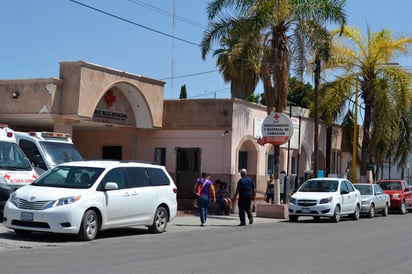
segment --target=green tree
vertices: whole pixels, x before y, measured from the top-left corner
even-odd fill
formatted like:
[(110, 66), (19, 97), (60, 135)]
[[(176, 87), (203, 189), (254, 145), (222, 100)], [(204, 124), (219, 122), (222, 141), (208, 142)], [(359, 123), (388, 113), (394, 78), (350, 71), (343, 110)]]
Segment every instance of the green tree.
[(187, 99), (187, 94), (186, 85), (182, 85), (181, 88), (180, 92), (179, 99)]
[(367, 174), (367, 163), (378, 161), (387, 155), (398, 139), (401, 128), (401, 119), (403, 111), (409, 109), (411, 97), (409, 89), (410, 76), (402, 67), (387, 65), (397, 56), (409, 53), (409, 47), (412, 42), (412, 38), (405, 36), (394, 38), (389, 30), (384, 29), (373, 33), (368, 26), (366, 38), (362, 35), (359, 29), (352, 27), (345, 27), (343, 35), (335, 37), (333, 47), (333, 57), (327, 65), (337, 70), (340, 74), (339, 78), (335, 81), (336, 89), (346, 96), (351, 96), (353, 89), (359, 81), (359, 95), (364, 105), (364, 116), (362, 137), (360, 175), (361, 182), (365, 182)]
[(309, 83), (304, 83), (296, 78), (297, 77), (290, 77), (289, 80), (289, 90), (287, 98), (287, 101), (293, 105), (305, 108), (310, 108), (311, 103), (313, 100), (313, 88), (311, 84)]
[(225, 82), (230, 82), (231, 86), (231, 98), (246, 99), (253, 94), (259, 81), (259, 61), (261, 53), (260, 42), (260, 34), (253, 37), (245, 34), (242, 29), (236, 29), (229, 26), (225, 29), (226, 33), (221, 32), (222, 22), (218, 21), (210, 24), (204, 35), (203, 39), (201, 43), (202, 58), (205, 59), (208, 52), (209, 52), (211, 43), (216, 37), (220, 37), (220, 48), (213, 51), (213, 56), (217, 57), (217, 65), (222, 75)]

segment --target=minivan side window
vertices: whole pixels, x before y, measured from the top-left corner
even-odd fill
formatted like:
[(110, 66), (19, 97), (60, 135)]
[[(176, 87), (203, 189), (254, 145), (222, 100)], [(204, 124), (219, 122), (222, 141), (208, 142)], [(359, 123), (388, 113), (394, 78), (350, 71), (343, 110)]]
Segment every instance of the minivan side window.
[(127, 167), (129, 168), (125, 168), (127, 179), (127, 185), (129, 188), (144, 187), (150, 186), (150, 180), (149, 175), (145, 168), (141, 167)]
[(170, 180), (169, 179), (163, 170), (158, 168), (148, 168), (147, 170), (149, 174), (150, 178), (151, 185), (155, 186), (164, 185), (168, 185), (170, 184)]
[(104, 187), (104, 184), (108, 182), (114, 182), (118, 184), (118, 189), (125, 189), (126, 187), (126, 183), (122, 170), (122, 168), (114, 168), (108, 172), (102, 180), (100, 186), (100, 187)]

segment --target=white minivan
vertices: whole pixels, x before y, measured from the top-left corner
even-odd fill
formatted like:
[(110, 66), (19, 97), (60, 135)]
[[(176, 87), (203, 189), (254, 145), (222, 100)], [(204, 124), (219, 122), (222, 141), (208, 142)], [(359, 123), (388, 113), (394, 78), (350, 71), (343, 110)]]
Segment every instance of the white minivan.
[(23, 187), (12, 193), (5, 206), (3, 224), (17, 233), (26, 235), (33, 231), (75, 234), (82, 240), (93, 240), (99, 230), (139, 225), (147, 226), (152, 233), (160, 233), (166, 230), (167, 223), (175, 218), (177, 210), (177, 190), (176, 185), (164, 166), (133, 161), (100, 161), (80, 161), (61, 164), (44, 173), (30, 185)]

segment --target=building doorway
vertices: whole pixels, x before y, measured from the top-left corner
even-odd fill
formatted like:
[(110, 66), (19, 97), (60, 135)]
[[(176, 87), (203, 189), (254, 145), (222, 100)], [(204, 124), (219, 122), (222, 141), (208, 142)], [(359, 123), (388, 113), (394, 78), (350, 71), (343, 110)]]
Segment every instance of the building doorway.
[(176, 184), (178, 189), (177, 196), (180, 199), (189, 199), (193, 198), (193, 193), (195, 180), (200, 177), (201, 163), (201, 148), (177, 148), (176, 171)]

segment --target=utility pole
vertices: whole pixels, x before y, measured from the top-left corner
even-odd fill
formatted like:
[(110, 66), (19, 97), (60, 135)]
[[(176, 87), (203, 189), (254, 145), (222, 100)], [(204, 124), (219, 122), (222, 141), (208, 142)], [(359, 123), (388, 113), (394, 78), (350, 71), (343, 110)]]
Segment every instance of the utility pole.
[(318, 143), (319, 135), (319, 101), (319, 91), (320, 69), (320, 61), (319, 57), (316, 57), (315, 61), (314, 80), (314, 154), (313, 177), (316, 178), (318, 177), (318, 151), (319, 141)]

